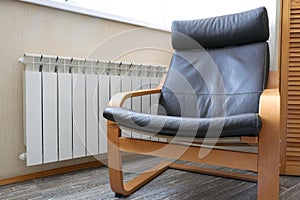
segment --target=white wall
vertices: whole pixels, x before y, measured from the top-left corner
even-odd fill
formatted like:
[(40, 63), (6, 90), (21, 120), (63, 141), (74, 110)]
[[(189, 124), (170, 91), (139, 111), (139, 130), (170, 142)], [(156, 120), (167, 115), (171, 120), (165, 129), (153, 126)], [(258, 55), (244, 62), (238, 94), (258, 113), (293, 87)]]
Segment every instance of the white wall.
[[(0, 109), (0, 179), (12, 177), (35, 172), (81, 163), (94, 160), (92, 157), (32, 167), (26, 167), (25, 162), (18, 159), (20, 153), (27, 152), (24, 145), (23, 124), (23, 86), (22, 73), (25, 67), (21, 64), (17, 60), (25, 53), (53, 55), (59, 55), (69, 57), (74, 57), (106, 59), (116, 59), (124, 61), (142, 63), (159, 63), (168, 65), (171, 56), (170, 33), (149, 29), (139, 27), (107, 20), (82, 15), (35, 5), (14, 0), (0, 0), (0, 50), (1, 54), (0, 59)], [(118, 37), (128, 34), (133, 38), (138, 38), (142, 36), (144, 40), (134, 40), (123, 42), (114, 42), (113, 37)], [(124, 46), (129, 48), (123, 48), (125, 53), (118, 55), (119, 52), (111, 51), (114, 49), (119, 49)], [(143, 49), (145, 43), (150, 47), (160, 47)], [(126, 42), (133, 44), (127, 46)], [(134, 47), (136, 51), (129, 50)]]

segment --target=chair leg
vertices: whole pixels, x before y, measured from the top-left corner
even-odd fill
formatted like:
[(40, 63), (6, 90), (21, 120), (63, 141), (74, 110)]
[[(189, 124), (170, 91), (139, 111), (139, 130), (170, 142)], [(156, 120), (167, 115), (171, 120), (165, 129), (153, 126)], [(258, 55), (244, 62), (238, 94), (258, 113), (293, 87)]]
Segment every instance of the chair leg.
[(265, 94), (261, 96), (260, 103), (260, 108), (259, 114), (261, 118), (262, 122), (262, 129), (260, 133), (259, 132), (258, 155), (258, 200), (267, 200), (271, 199), (274, 200), (279, 199), (279, 182), (280, 148), (280, 98), (278, 90), (271, 90), (264, 92)]
[[(272, 133), (270, 137), (263, 136), (259, 138), (259, 142), (258, 165), (258, 200), (267, 200), (271, 199), (274, 200), (279, 199), (279, 169), (280, 165), (279, 156), (279, 139), (277, 136), (273, 136), (279, 131), (271, 132)], [(261, 132), (261, 135), (264, 135), (264, 132)]]
[(130, 181), (125, 184), (123, 181), (122, 162), (121, 156), (119, 148), (119, 138), (121, 135), (121, 131), (117, 125), (113, 122), (108, 121), (107, 125), (108, 147), (108, 165), (110, 181), (111, 188), (115, 193), (116, 197), (128, 196), (150, 181), (163, 172), (168, 169), (170, 162), (163, 162), (159, 164), (151, 169), (143, 173), (137, 177)]

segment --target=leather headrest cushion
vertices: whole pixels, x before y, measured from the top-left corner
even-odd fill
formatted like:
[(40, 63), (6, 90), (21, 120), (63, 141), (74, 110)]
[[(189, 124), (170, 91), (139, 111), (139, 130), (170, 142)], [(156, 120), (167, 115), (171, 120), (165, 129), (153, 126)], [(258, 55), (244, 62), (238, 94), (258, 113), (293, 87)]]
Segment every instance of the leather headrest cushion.
[(267, 11), (265, 7), (261, 7), (256, 9), (240, 13), (196, 20), (173, 21), (172, 26), (172, 42), (173, 48), (177, 50), (201, 48), (220, 48), (228, 46), (239, 45), (267, 41), (269, 37), (269, 28)]

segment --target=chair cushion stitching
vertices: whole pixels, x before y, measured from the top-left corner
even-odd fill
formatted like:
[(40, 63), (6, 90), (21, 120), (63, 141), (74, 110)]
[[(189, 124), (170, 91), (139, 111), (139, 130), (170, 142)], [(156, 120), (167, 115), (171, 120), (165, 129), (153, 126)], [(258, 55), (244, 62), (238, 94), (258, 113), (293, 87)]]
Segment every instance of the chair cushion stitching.
[(188, 95), (224, 95), (228, 96), (233, 95), (231, 96), (238, 95), (257, 94), (262, 93), (262, 91), (250, 92), (239, 93), (231, 94), (207, 94), (193, 93), (189, 93), (174, 91), (169, 91), (163, 90), (162, 93), (166, 92), (170, 93), (174, 93)]

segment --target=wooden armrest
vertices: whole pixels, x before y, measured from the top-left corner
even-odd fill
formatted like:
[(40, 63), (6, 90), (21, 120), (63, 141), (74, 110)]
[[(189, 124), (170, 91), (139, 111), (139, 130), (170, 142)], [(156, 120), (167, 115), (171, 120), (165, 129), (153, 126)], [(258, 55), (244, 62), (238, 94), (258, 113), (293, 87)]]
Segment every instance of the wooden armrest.
[(268, 115), (278, 115), (279, 117), (280, 105), (280, 97), (279, 90), (277, 89), (265, 89), (261, 95), (260, 97), (259, 112), (260, 117), (265, 117), (269, 118)]
[(277, 89), (265, 89), (260, 98), (259, 113), (260, 117), (262, 121), (262, 129), (261, 131), (263, 135), (268, 135), (268, 137), (279, 137), (280, 129), (280, 97), (279, 90)]
[[(269, 134), (275, 134), (277, 131), (279, 134), (280, 116), (280, 97), (279, 90), (277, 89), (265, 89), (261, 95), (260, 97), (259, 110), (259, 115), (262, 121), (262, 128), (261, 132), (271, 137), (273, 136)], [(240, 139), (241, 142), (252, 144), (258, 143), (259, 140), (258, 137), (244, 136), (243, 135)]]
[(124, 92), (118, 93), (114, 95), (111, 99), (109, 103), (109, 106), (117, 107), (121, 107), (125, 101), (127, 99), (133, 97), (141, 96), (146, 95), (159, 93), (161, 92), (161, 88), (155, 88), (153, 89), (147, 89), (134, 91)]
[(260, 98), (259, 111), (259, 115), (262, 120), (263, 128), (264, 130), (264, 124), (267, 123), (269, 124), (270, 123), (274, 125), (274, 126), (278, 126), (278, 130), (279, 129), (280, 119), (280, 97), (279, 90), (277, 89), (265, 89), (261, 95)]

